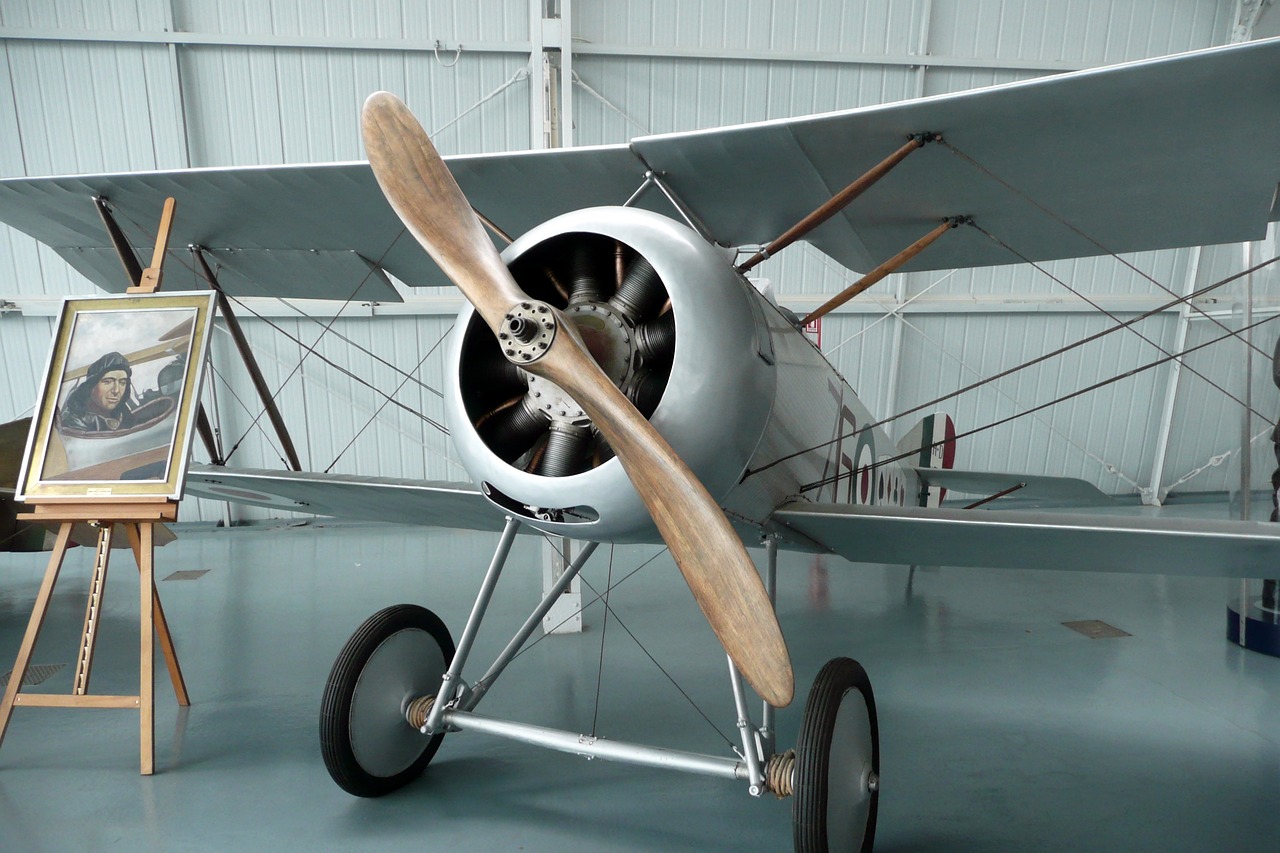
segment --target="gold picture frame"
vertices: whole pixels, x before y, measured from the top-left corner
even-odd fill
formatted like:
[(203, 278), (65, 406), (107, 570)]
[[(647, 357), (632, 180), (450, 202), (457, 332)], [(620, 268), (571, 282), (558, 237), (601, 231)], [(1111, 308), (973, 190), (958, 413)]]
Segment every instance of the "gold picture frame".
[(214, 316), (214, 292), (125, 295), (67, 299), (62, 306), (18, 481), (18, 499), (32, 503), (83, 500), (181, 499)]

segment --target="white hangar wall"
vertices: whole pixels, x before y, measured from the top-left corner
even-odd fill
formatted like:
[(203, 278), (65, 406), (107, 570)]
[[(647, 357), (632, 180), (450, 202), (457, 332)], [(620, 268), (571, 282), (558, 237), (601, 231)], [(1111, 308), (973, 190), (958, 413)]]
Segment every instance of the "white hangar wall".
[[(381, 87), (403, 94), (446, 153), (503, 151), (548, 145), (543, 84), (569, 92), (552, 141), (581, 145), (622, 141), (633, 136), (882, 103), (1214, 45), (1247, 35), (1251, 4), (1228, 0), (903, 0), (766, 2), (553, 0), (57, 0), (0, 0), (0, 176), (361, 159), (357, 111), (366, 94)], [(895, 275), (824, 321), (823, 347), (875, 411), (892, 412), (924, 402), (1150, 309), (1170, 298), (1154, 280), (1180, 294), (1242, 269), (1245, 251), (1237, 246), (1144, 253), (1119, 260), (1108, 257), (1046, 264), (1045, 273), (1020, 267)], [(451, 292), (412, 291), (403, 306), (323, 308), (313, 320), (283, 302), (248, 300), (243, 322), (309, 469), (440, 479), (465, 478), (440, 429), (441, 345), (459, 301)], [(1244, 393), (1242, 346), (1209, 347), (1188, 357), (1186, 371), (1167, 364), (965, 440), (961, 466), (1080, 476), (1111, 492), (1211, 491), (1233, 487), (1230, 452), (1241, 447), (1241, 409), (1202, 377)], [(32, 405), (59, 297), (93, 291), (66, 263), (24, 236), (0, 226), (0, 421), (24, 415)], [(1155, 346), (1123, 332), (940, 405), (966, 430), (997, 420), (1160, 358)], [(281, 457), (226, 333), (216, 334), (211, 407), (236, 465), (278, 467)], [(804, 312), (855, 277), (801, 245), (758, 268), (784, 302)], [(1142, 333), (1169, 351), (1213, 338), (1211, 322), (1170, 311), (1142, 322)], [(1280, 411), (1266, 358), (1253, 368), (1253, 406), (1262, 413)], [(1272, 470), (1266, 423), (1254, 419), (1254, 475), (1261, 484)], [(175, 257), (166, 273), (170, 289), (196, 276)], [(190, 517), (221, 518), (222, 506), (198, 501)], [(543, 53), (559, 30), (572, 34), (560, 53)], [(1104, 306), (1116, 320), (1085, 304), (1064, 285)], [(1255, 277), (1256, 292), (1266, 292), (1275, 275)], [(1274, 333), (1264, 328), (1258, 345), (1269, 352)], [(238, 508), (236, 518), (260, 518), (267, 512)], [(125, 229), (146, 233), (155, 223), (124, 223)], [(1228, 314), (1239, 289), (1214, 307)]]

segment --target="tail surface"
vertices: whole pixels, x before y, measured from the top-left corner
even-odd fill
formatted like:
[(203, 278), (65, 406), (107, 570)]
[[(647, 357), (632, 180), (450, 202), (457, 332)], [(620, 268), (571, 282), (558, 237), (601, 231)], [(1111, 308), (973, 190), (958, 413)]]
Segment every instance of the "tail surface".
[[(898, 454), (913, 454), (903, 459), (904, 463), (922, 468), (936, 468), (949, 469), (954, 466), (956, 429), (952, 418), (944, 413), (935, 413), (926, 416), (898, 442)], [(924, 507), (939, 507), (947, 491), (940, 486), (929, 486), (921, 482), (918, 493), (918, 505)]]

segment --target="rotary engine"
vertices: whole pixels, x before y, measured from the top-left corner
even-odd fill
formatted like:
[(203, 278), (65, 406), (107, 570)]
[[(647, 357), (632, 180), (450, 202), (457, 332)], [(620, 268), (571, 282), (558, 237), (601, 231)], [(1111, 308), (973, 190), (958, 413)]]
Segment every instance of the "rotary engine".
[[(759, 354), (770, 351), (757, 293), (732, 267), (726, 255), (686, 227), (658, 214), (629, 208), (593, 208), (566, 214), (533, 229), (510, 246), (502, 256), (524, 292), (565, 312), (598, 365), (666, 439), (717, 500), (722, 502), (741, 476), (761, 438), (774, 400), (774, 367)], [(493, 503), (549, 532), (581, 539), (645, 539), (652, 530), (651, 518), (612, 451), (578, 404), (552, 383), (532, 375), (508, 361), (501, 343), (469, 306), (458, 316), (447, 369), (446, 414), (452, 437), (464, 465)]]

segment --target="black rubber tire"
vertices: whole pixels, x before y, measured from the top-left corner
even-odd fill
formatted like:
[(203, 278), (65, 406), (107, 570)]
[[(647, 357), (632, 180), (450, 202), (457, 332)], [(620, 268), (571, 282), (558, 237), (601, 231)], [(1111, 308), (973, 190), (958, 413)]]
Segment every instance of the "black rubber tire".
[[(325, 687), (319, 721), (320, 746), (325, 765), (334, 781), (346, 792), (359, 797), (378, 797), (399, 789), (421, 775), (439, 748), (444, 733), (429, 738), (420, 734), (421, 751), (399, 772), (381, 774), (362, 765), (353, 744), (352, 712), (358, 686), (367, 666), (384, 643), (405, 631), (421, 633), (440, 650), (444, 669), (414, 674), (418, 683), (439, 685), (441, 677), (453, 659), (455, 646), (446, 626), (434, 613), (418, 605), (400, 604), (383, 609), (366, 620), (347, 642), (336, 659)], [(400, 718), (399, 722), (409, 730), (409, 723)], [(396, 725), (393, 718), (386, 725)]]
[[(856, 849), (866, 852), (873, 850), (878, 802), (879, 749), (878, 724), (874, 697), (868, 676), (861, 665), (849, 658), (836, 658), (827, 662), (816, 677), (807, 699), (797, 743), (793, 811), (793, 840), (796, 853), (828, 853)], [(830, 837), (835, 828), (828, 826), (831, 752), (838, 714), (842, 706), (852, 701), (865, 703), (871, 748), (871, 771), (877, 778), (876, 787), (871, 790), (861, 845), (857, 847), (857, 839)]]

